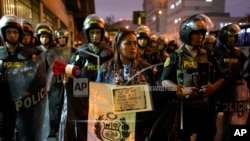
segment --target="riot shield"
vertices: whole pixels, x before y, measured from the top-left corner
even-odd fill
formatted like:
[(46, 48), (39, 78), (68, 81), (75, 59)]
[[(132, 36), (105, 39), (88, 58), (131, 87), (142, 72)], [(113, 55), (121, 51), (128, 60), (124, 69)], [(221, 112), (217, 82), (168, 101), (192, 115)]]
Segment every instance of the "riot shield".
[[(59, 135), (60, 141), (69, 141), (73, 140), (78, 141), (87, 140), (87, 133), (88, 113), (88, 107), (89, 109), (88, 101), (89, 101), (88, 97), (76, 96), (75, 96), (73, 90), (74, 92), (73, 86), (74, 85), (73, 81), (78, 78), (70, 78), (65, 87), (63, 87), (67, 89), (65, 94), (63, 106), (64, 107), (61, 116), (60, 128), (59, 131), (60, 131)], [(90, 71), (96, 71), (99, 67), (100, 61), (100, 57), (97, 55), (93, 53), (83, 50), (81, 50), (81, 53), (85, 55), (91, 56), (96, 59), (97, 64), (93, 69), (91, 64), (90, 63), (90, 67), (86, 66), (81, 70), (81, 74), (84, 70), (90, 69)]]
[(13, 62), (4, 62), (8, 64), (6, 68), (6, 73), (8, 80), (9, 85), (10, 83), (10, 88), (12, 100), (16, 111), (16, 127), (18, 131), (18, 135), (19, 141), (45, 141), (49, 134), (49, 118), (48, 99), (46, 87), (46, 72), (44, 58), (45, 57), (44, 53), (40, 53), (31, 59), (27, 60)]

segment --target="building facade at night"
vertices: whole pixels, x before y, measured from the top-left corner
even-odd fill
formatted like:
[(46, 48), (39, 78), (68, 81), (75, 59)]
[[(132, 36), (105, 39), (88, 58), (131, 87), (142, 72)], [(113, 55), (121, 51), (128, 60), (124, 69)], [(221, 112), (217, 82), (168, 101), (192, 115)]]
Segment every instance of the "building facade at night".
[(152, 33), (169, 38), (169, 40), (179, 40), (179, 27), (181, 22), (192, 15), (197, 14), (205, 14), (209, 16), (213, 22), (214, 26), (213, 30), (215, 30), (219, 29), (225, 25), (229, 23), (236, 23), (243, 17), (230, 17), (230, 13), (225, 13), (225, 8), (226, 0), (170, 0), (144, 0), (143, 6), (144, 10), (146, 13), (146, 23), (149, 27), (150, 28)]
[(83, 1), (81, 0), (4, 0), (0, 1), (0, 7), (1, 9), (0, 14), (1, 18), (4, 15), (8, 14), (12, 14), (17, 16), (23, 19), (28, 19), (32, 21), (34, 29), (38, 23), (45, 22), (49, 24), (52, 28), (54, 30), (61, 28), (67, 29), (68, 30), (70, 34), (69, 42), (72, 46), (74, 40), (85, 40), (82, 38), (84, 38), (82, 34), (82, 25), (85, 18), (88, 15), (95, 12), (94, 1), (94, 0)]

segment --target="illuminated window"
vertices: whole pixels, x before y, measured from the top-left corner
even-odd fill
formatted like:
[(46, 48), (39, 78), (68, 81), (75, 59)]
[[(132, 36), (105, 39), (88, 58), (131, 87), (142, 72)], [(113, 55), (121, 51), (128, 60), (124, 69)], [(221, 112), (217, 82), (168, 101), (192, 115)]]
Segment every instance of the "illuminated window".
[(245, 29), (241, 29), (240, 33), (243, 34), (241, 33), (245, 33)]
[(181, 0), (179, 0), (174, 4), (177, 6), (181, 4)]
[(250, 33), (250, 28), (247, 28), (246, 31), (246, 33)]
[(178, 19), (177, 17), (174, 21), (175, 24), (181, 21), (181, 20), (180, 16)]
[(152, 19), (152, 21), (155, 21), (156, 20), (156, 16), (153, 16)]
[(174, 9), (175, 5), (174, 7), (174, 4), (171, 4), (170, 9)]
[(206, 2), (212, 2), (214, 0), (206, 0)]

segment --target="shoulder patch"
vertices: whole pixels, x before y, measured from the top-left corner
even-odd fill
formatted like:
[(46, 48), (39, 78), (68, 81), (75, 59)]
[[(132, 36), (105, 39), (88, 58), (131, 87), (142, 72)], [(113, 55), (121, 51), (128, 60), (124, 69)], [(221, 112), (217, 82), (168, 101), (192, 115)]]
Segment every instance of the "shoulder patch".
[(170, 62), (170, 57), (167, 57), (164, 63), (164, 67), (165, 67), (169, 66)]
[(177, 53), (178, 53), (178, 54), (183, 52), (184, 51), (180, 48), (174, 51)]
[(78, 61), (80, 57), (78, 53), (75, 58), (75, 61)]

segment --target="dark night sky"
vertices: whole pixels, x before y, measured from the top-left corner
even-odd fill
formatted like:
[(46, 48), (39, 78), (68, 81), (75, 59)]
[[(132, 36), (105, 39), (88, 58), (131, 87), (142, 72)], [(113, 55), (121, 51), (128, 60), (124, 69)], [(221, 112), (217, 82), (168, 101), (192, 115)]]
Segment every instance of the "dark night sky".
[(142, 7), (143, 3), (143, 0), (95, 0), (95, 6), (96, 13), (104, 18), (108, 16), (114, 16), (115, 18), (115, 20), (119, 20), (121, 18), (129, 18), (130, 20), (132, 19), (133, 11), (140, 11), (144, 8)]
[(243, 17), (244, 17), (248, 14), (250, 14), (250, 0), (226, 0), (227, 2), (225, 7), (225, 11), (228, 12), (230, 12), (230, 15), (233, 16), (238, 17), (236, 16)]
[[(114, 16), (115, 18), (115, 20), (119, 20), (121, 18), (127, 18), (132, 19), (132, 15), (133, 11), (136, 11), (143, 10), (142, 4), (143, 6), (143, 0), (95, 0), (96, 9), (96, 13), (104, 18), (108, 16)], [(231, 14), (231, 16), (235, 16), (244, 17), (248, 14), (250, 14), (250, 0), (226, 0), (225, 12), (230, 12)]]

